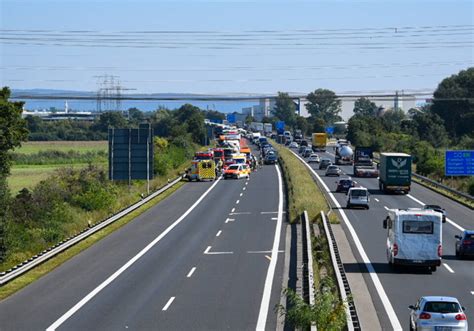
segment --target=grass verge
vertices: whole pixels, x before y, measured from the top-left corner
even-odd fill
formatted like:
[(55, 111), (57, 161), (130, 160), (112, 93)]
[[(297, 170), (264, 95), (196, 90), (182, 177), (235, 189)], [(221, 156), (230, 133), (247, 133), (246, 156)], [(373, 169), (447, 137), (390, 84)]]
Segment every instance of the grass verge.
[[(306, 166), (289, 150), (277, 144), (273, 144), (279, 153), (279, 162), (282, 170), (287, 193), (289, 219), (291, 223), (298, 222), (303, 211), (307, 210), (310, 221), (319, 229), (316, 236), (312, 236), (313, 266), (315, 293), (315, 304), (311, 306), (298, 297), (290, 290), (285, 291), (292, 307), (286, 310), (286, 318), (296, 327), (304, 329), (314, 321), (319, 329), (343, 329), (346, 324), (346, 319), (344, 305), (338, 294), (337, 283), (330, 256), (328, 243), (325, 236), (321, 218), (321, 210), (326, 213), (330, 210), (327, 202)], [(336, 222), (337, 216), (331, 212), (331, 221)]]
[(140, 207), (131, 213), (123, 217), (107, 227), (95, 233), (69, 249), (52, 258), (41, 265), (31, 270), (25, 274), (0, 287), (0, 301), (33, 282), (62, 264), (105, 237), (128, 223), (147, 210), (168, 197), (185, 184), (181, 182), (176, 185), (146, 204)]

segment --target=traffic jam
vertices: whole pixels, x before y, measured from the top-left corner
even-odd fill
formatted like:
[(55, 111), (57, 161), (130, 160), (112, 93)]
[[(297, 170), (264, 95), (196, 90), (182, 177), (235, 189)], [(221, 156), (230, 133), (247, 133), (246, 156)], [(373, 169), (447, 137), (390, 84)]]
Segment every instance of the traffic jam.
[[(258, 132), (247, 132), (246, 130), (229, 127), (225, 128), (218, 126), (216, 130), (215, 141), (216, 146), (205, 151), (196, 152), (190, 166), (186, 171), (185, 178), (189, 181), (197, 181), (214, 180), (220, 176), (224, 179), (234, 179), (249, 178), (251, 173), (264, 165), (275, 164), (278, 159), (277, 151), (272, 146), (268, 140), (267, 137)], [(250, 142), (258, 147), (259, 152), (257, 156), (247, 144)]]
[[(334, 153), (334, 162), (329, 158), (324, 156), (328, 146), (328, 138), (326, 133), (313, 133), (311, 144), (305, 139), (292, 139), (291, 135), (285, 139), (284, 144), (303, 157), (308, 164), (316, 163), (316, 168), (324, 171), (324, 175), (336, 177), (334, 192), (346, 194), (346, 209), (359, 208), (370, 209), (370, 191), (340, 169), (340, 165), (351, 166), (353, 177), (373, 178), (377, 180), (380, 192), (395, 194), (409, 194), (411, 186), (411, 156), (403, 153), (380, 153), (376, 163), (371, 147), (356, 147), (354, 151), (347, 140), (340, 139), (330, 148)], [(388, 264), (393, 270), (397, 270), (402, 266), (406, 268), (417, 267), (427, 268), (433, 273), (442, 263), (443, 252), (442, 241), (442, 230), (447, 218), (445, 209), (436, 204), (426, 204), (421, 208), (387, 209), (387, 215), (382, 224), (387, 236), (386, 256)], [(414, 304), (409, 306), (409, 330), (469, 330), (465, 309), (456, 297), (442, 296), (423, 296)], [(465, 230), (456, 236), (455, 253), (457, 260), (474, 256), (474, 230)]]

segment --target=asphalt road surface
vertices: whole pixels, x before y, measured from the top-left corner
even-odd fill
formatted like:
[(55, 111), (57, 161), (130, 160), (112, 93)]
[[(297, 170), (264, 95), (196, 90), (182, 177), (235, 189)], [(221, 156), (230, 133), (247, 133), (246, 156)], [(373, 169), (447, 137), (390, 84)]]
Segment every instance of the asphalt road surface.
[[(378, 190), (378, 178), (353, 178), (359, 185), (368, 188), (371, 195), (370, 210), (360, 209), (346, 209), (346, 195), (342, 193), (335, 193), (337, 177), (326, 177), (324, 170), (318, 170), (318, 163), (309, 164), (319, 175), (340, 205), (340, 211), (346, 215), (356, 234), (380, 282), (380, 286), (375, 284), (374, 275), (364, 275), (373, 299), (383, 327), (387, 329), (393, 329), (400, 326), (404, 329), (408, 329), (409, 312), (408, 305), (415, 304), (418, 298), (425, 295), (437, 295), (457, 297), (466, 309), (467, 318), (474, 319), (474, 260), (460, 260), (455, 257), (455, 235), (460, 233), (462, 229), (474, 229), (474, 212), (468, 208), (463, 206), (416, 183), (412, 183), (412, 189), (409, 195), (393, 194), (386, 194)], [(423, 204), (439, 204), (447, 210), (448, 222), (443, 224), (443, 257), (442, 264), (435, 272), (431, 273), (427, 269), (403, 268), (395, 272), (388, 266), (386, 256), (386, 230), (382, 226), (383, 219), (387, 217), (387, 209), (419, 208)], [(352, 166), (340, 166), (346, 177), (353, 175)], [(344, 268), (347, 273), (357, 270), (354, 265), (345, 264)], [(360, 258), (359, 250), (353, 239), (350, 246)], [(334, 160), (334, 155), (328, 151), (319, 155)], [(381, 293), (386, 292), (389, 304), (383, 301)], [(343, 222), (343, 226), (350, 239), (350, 232)], [(394, 308), (392, 316), (389, 305)]]
[(220, 180), (212, 182), (194, 182), (185, 185), (171, 196), (147, 211), (128, 224), (68, 261), (50, 273), (0, 303), (0, 330), (109, 330), (132, 329), (188, 330), (236, 330), (275, 329), (278, 317), (273, 308), (280, 302), (283, 274), (284, 239), (282, 233), (283, 204), (282, 185), (278, 167), (265, 166), (250, 176), (249, 180)]

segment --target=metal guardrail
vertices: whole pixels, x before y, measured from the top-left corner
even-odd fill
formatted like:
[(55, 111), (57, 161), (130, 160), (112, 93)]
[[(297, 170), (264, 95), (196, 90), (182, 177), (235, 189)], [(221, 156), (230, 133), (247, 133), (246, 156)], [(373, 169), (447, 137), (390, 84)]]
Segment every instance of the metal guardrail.
[(0, 273), (0, 287), (5, 284), (62, 252), (109, 225), (145, 204), (157, 196), (161, 194), (178, 183), (184, 177), (179, 175), (179, 177), (156, 191), (142, 200), (130, 206), (125, 208), (111, 217), (93, 225), (92, 227), (85, 229), (79, 233), (62, 241), (38, 254), (6, 271)]
[(328, 243), (333, 269), (335, 273), (338, 285), (340, 295), (345, 305), (346, 314), (347, 322), (347, 329), (350, 331), (357, 330), (361, 330), (360, 323), (355, 306), (353, 302), (348, 300), (351, 295), (351, 291), (344, 269), (339, 253), (338, 249), (332, 229), (330, 224), (327, 220), (325, 215), (323, 211), (321, 211), (322, 220), (326, 237)]
[[(313, 268), (313, 260), (312, 247), (310, 226), (308, 214), (306, 210), (302, 213), (302, 219), (301, 226), (302, 224), (303, 252), (303, 274), (306, 279), (305, 280), (306, 286), (302, 287), (307, 290), (305, 291), (304, 296), (308, 298), (308, 303), (313, 306), (315, 303), (314, 279)], [(318, 331), (315, 323), (311, 324), (311, 331)]]

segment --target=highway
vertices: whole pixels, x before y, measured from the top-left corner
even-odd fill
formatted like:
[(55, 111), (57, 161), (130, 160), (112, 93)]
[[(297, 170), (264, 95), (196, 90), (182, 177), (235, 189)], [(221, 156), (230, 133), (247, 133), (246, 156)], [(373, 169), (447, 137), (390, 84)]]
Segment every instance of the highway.
[(121, 228), (35, 282), (0, 303), (0, 330), (87, 330), (150, 329), (173, 330), (239, 330), (276, 329), (277, 316), (273, 309), (280, 301), (282, 287), (284, 254), (283, 207), (283, 189), (278, 167), (266, 166), (251, 175), (249, 180), (219, 180), (212, 182), (194, 182), (185, 185), (172, 195)]
[[(460, 233), (461, 229), (474, 229), (474, 212), (467, 208), (413, 182), (411, 192), (407, 195), (383, 194), (378, 188), (378, 180), (374, 178), (353, 178), (359, 185), (368, 188), (371, 195), (370, 210), (360, 209), (346, 209), (346, 195), (342, 193), (335, 193), (337, 177), (325, 177), (325, 170), (318, 170), (318, 163), (311, 163), (310, 166), (327, 186), (341, 207), (340, 212), (344, 214), (355, 232), (374, 270), (377, 275), (364, 275), (383, 327), (387, 329), (395, 329), (401, 327), (408, 330), (409, 313), (408, 305), (415, 303), (420, 296), (427, 295), (441, 295), (457, 297), (466, 308), (466, 315), (472, 320), (474, 316), (474, 260), (458, 260), (455, 256), (455, 235)], [(382, 221), (387, 215), (387, 209), (422, 207), (422, 204), (439, 204), (447, 210), (448, 220), (443, 226), (443, 255), (442, 266), (438, 267), (437, 271), (432, 273), (425, 269), (403, 268), (395, 272), (388, 266), (386, 258), (386, 230), (382, 226)], [(353, 176), (352, 166), (339, 166), (347, 176)], [(360, 250), (352, 239), (351, 246), (360, 262)], [(344, 267), (347, 273), (355, 272), (355, 266), (346, 263)], [(318, 153), (322, 157), (327, 157), (334, 161), (334, 156), (329, 149), (326, 153)], [(352, 238), (347, 225), (342, 222), (348, 238)], [(388, 303), (383, 301), (384, 292), (388, 299)], [(378, 279), (381, 284), (376, 284)]]

